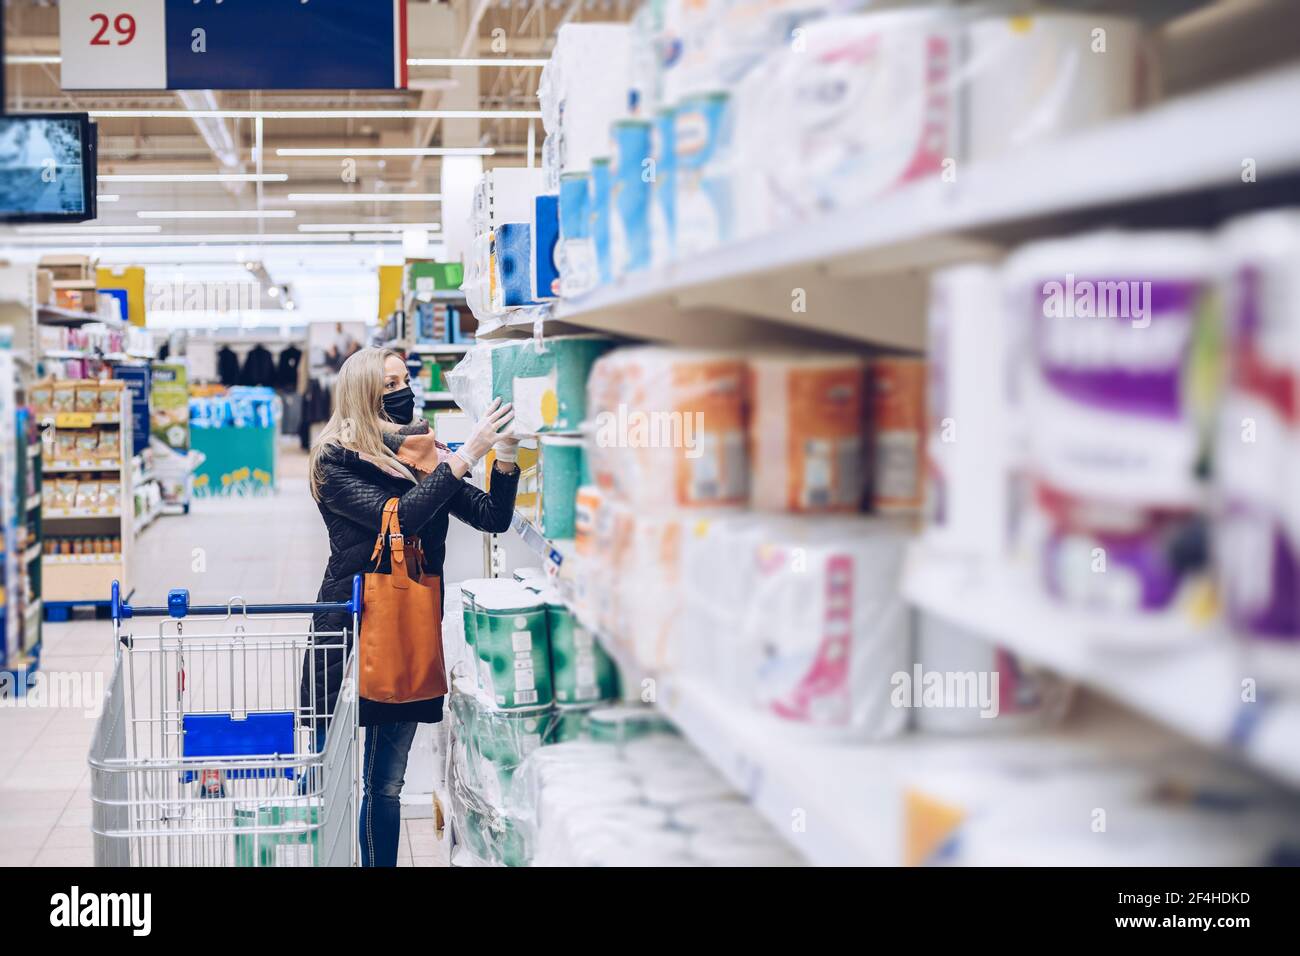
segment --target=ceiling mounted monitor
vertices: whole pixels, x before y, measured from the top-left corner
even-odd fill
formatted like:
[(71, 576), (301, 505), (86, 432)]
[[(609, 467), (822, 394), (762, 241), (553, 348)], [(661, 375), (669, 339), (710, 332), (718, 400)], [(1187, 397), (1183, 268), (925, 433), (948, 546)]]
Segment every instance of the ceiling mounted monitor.
[(96, 218), (96, 128), (85, 113), (0, 115), (0, 222), (76, 223)]

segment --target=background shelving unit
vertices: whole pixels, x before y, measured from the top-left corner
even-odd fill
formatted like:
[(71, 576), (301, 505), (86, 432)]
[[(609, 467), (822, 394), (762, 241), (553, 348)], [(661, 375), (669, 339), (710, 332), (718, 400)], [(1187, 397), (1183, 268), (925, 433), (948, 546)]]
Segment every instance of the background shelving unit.
[[(769, 237), (738, 241), (671, 265), (623, 277), (575, 299), (557, 301), (539, 322), (544, 336), (594, 331), (681, 346), (790, 345), (925, 351), (928, 273), (951, 263), (993, 261), (1024, 241), (1106, 226), (1211, 228), (1242, 212), (1300, 202), (1300, 127), (1287, 118), (1300, 98), (1300, 67), (1289, 66), (1198, 90), (1091, 130), (960, 169), (956, 182), (926, 181), (899, 189), (862, 208), (845, 209), (783, 230), (779, 242)], [(950, 830), (961, 813), (944, 802), (954, 796), (952, 770), (1029, 752), (1039, 759), (1090, 751), (1140, 764), (1154, 753), (1176, 751), (1257, 770), (1288, 787), (1300, 787), (1300, 695), (1270, 688), (1248, 707), (1242, 703), (1240, 676), (1245, 648), (1216, 631), (1190, 635), (1180, 647), (1121, 648), (1106, 639), (1105, 628), (1034, 599), (1036, 588), (1005, 570), (945, 558), (915, 543), (910, 550), (900, 589), (908, 604), (964, 628), (1082, 685), (1079, 713), (1060, 728), (1017, 737), (945, 739), (918, 733), (879, 743), (827, 743), (801, 735), (800, 728), (727, 698), (699, 678), (654, 672), (642, 666), (628, 647), (585, 622), (635, 686), (652, 680), (658, 706), (794, 847), (816, 864), (921, 863), (936, 846), (912, 840), (951, 810)], [(573, 610), (575, 564), (527, 518), (517, 514), (512, 528), (528, 553), (551, 573)], [(522, 312), (480, 326), (479, 338), (526, 337), (538, 333), (536, 315)], [(1243, 180), (1243, 155), (1269, 171), (1265, 183)], [(808, 311), (790, 310), (792, 288), (806, 290)], [(807, 811), (807, 829), (791, 831), (791, 811)]]
[(102, 476), (120, 482), (119, 506), (108, 508), (57, 507), (50, 504), (50, 495), (44, 495), (43, 513), (47, 534), (115, 537), (120, 541), (119, 552), (109, 555), (94, 555), (95, 561), (67, 561), (63, 555), (46, 555), (44, 561), (45, 612), (47, 620), (66, 620), (72, 607), (90, 605), (98, 607), (106, 604), (113, 580), (126, 583), (130, 556), (137, 525), (133, 504), (132, 432), (128, 390), (120, 389), (118, 412), (79, 416), (76, 412), (47, 417), (45, 425), (58, 429), (88, 427), (92, 424), (116, 426), (118, 454), (116, 460), (62, 461), (53, 458), (47, 443), (45, 468), (50, 474), (73, 475), (89, 480)]

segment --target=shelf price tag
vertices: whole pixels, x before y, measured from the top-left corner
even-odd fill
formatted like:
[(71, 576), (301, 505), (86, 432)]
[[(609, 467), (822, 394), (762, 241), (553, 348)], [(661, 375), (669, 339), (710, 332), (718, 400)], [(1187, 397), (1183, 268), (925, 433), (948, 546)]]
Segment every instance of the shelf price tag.
[(60, 412), (55, 417), (55, 424), (57, 428), (89, 428), (95, 423), (94, 413), (80, 412)]
[(165, 0), (64, 0), (60, 5), (61, 80), (63, 89), (167, 89), (167, 49), (165, 23)]

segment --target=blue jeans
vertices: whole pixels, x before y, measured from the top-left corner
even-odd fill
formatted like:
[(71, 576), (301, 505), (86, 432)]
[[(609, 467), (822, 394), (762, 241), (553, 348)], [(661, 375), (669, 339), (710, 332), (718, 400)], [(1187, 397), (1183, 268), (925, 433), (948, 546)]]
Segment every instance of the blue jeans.
[(366, 727), (362, 769), (363, 791), (360, 813), (359, 833), (362, 867), (396, 867), (401, 828), (400, 798), (410, 747), (418, 726), (417, 722), (399, 722)]

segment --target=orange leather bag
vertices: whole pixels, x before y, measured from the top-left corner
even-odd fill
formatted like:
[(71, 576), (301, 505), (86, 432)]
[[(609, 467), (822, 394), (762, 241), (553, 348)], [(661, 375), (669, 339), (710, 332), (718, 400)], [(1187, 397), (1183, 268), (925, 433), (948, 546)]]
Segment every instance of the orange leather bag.
[[(374, 570), (364, 576), (364, 607), (359, 634), (359, 696), (375, 702), (402, 703), (431, 699), (448, 693), (441, 637), (441, 577), (423, 574), (423, 556), (417, 537), (409, 547), (400, 530), (397, 511), (398, 497), (386, 501), (381, 527), (372, 555)], [(390, 552), (391, 574), (377, 573), (385, 550)]]

